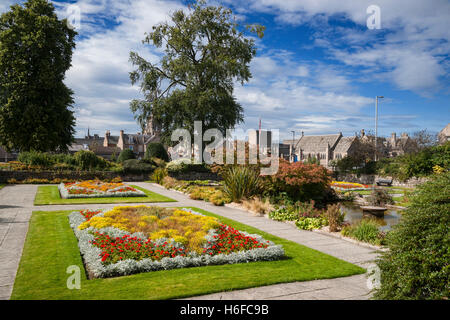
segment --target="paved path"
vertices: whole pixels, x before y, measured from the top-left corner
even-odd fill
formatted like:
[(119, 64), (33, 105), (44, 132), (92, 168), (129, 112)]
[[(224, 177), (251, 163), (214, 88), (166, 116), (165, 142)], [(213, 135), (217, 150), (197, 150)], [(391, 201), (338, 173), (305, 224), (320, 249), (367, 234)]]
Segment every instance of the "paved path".
[[(110, 208), (121, 204), (60, 205), (44, 206), (33, 206), (34, 197), (37, 190), (37, 185), (15, 185), (7, 186), (0, 190), (0, 266), (0, 299), (9, 299), (11, 294), (23, 247), (32, 211), (78, 210), (88, 207), (93, 209)], [(134, 184), (174, 199), (179, 202), (151, 204), (161, 206), (194, 206), (260, 229), (273, 235), (293, 241), (363, 267), (368, 267), (376, 257), (376, 252), (372, 249), (356, 245), (347, 241), (307, 231), (299, 230), (294, 226), (262, 217), (257, 217), (247, 212), (237, 209), (226, 207), (217, 207), (206, 202), (193, 200), (181, 193), (165, 189), (157, 185), (143, 182)], [(370, 297), (370, 292), (366, 285), (366, 275), (361, 275), (342, 278), (288, 283), (228, 292), (224, 292), (190, 298), (191, 299), (366, 299)]]

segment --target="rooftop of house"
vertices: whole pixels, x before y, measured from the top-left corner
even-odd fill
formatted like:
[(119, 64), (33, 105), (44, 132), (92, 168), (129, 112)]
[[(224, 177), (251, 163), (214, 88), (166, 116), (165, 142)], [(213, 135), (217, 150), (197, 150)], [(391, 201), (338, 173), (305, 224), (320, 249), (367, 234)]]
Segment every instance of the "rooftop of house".
[(358, 138), (356, 136), (352, 136), (350, 137), (342, 137), (337, 144), (334, 150), (335, 153), (346, 153), (352, 145)]
[(314, 135), (308, 136), (302, 135), (297, 141), (296, 139), (295, 148), (296, 150), (300, 149), (309, 152), (324, 152), (328, 147), (333, 148), (342, 136), (340, 132), (339, 134), (323, 135)]

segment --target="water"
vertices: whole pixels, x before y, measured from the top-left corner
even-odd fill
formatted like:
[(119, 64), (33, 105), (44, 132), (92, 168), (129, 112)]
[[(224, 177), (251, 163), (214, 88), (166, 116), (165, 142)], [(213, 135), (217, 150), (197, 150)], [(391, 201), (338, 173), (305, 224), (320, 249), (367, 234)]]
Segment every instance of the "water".
[(344, 221), (352, 223), (362, 219), (364, 217), (369, 217), (377, 220), (380, 224), (380, 231), (387, 231), (391, 229), (393, 225), (398, 224), (401, 218), (401, 214), (398, 209), (388, 209), (385, 213), (384, 218), (378, 218), (370, 214), (364, 214), (361, 208), (357, 205), (351, 202), (342, 202), (341, 205), (341, 211), (347, 212), (346, 213)]

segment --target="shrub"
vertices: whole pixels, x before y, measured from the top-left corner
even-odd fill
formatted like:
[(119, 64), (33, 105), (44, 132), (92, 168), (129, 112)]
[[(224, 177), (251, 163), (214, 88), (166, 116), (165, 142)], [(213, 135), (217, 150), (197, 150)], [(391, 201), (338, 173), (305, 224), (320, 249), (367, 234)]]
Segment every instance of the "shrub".
[(91, 151), (79, 150), (81, 151), (76, 152), (74, 156), (77, 166), (82, 170), (89, 170), (97, 168), (103, 168), (107, 166), (107, 162), (102, 158), (95, 155), (95, 153)]
[(135, 155), (133, 151), (130, 149), (125, 149), (121, 151), (117, 160), (118, 162), (122, 163), (127, 160), (131, 159), (135, 159)]
[(379, 231), (379, 224), (376, 220), (372, 219), (363, 219), (349, 226), (345, 226), (341, 231), (342, 235), (350, 237), (355, 239), (359, 241), (370, 243), (376, 245), (380, 245), (383, 243), (384, 233)]
[(40, 166), (45, 167), (49, 167), (53, 165), (54, 161), (54, 160), (50, 154), (41, 152), (34, 151), (31, 151), (27, 152), (21, 152), (18, 157), (18, 161), (28, 165)]
[(304, 217), (299, 219), (298, 219), (295, 223), (298, 228), (304, 230), (308, 230), (319, 229), (327, 224), (326, 219), (324, 218), (314, 218)]
[(449, 290), (450, 276), (449, 268), (450, 254), (450, 173), (448, 172), (433, 177), (431, 180), (419, 186), (412, 197), (410, 206), (404, 211), (401, 221), (389, 233), (386, 240), (389, 251), (382, 253), (377, 263), (381, 273), (381, 286), (374, 294), (375, 299), (448, 299), (450, 294)]
[(217, 190), (209, 197), (208, 201), (217, 206), (222, 206), (226, 203), (229, 203), (230, 201), (230, 200), (221, 190)]
[(136, 174), (143, 173), (148, 173), (153, 172), (154, 168), (155, 170), (155, 165), (142, 161), (135, 159), (128, 159), (130, 160), (125, 160), (123, 163), (123, 168), (125, 173), (138, 173)]
[(269, 218), (278, 221), (294, 221), (298, 219), (298, 212), (293, 210), (292, 206), (285, 207), (287, 206), (282, 206), (284, 207), (277, 208), (277, 209), (270, 212), (269, 213)]
[(211, 172), (211, 171), (208, 165), (203, 163), (199, 164), (195, 164), (190, 161), (191, 160), (185, 159), (179, 159), (169, 162), (166, 166), (169, 174), (176, 175), (183, 173), (194, 172)]
[(161, 159), (165, 161), (169, 161), (169, 157), (167, 152), (162, 143), (149, 143), (147, 146), (145, 154), (145, 158), (147, 159), (156, 158)]
[(290, 163), (284, 159), (280, 159), (279, 168), (278, 172), (274, 175), (268, 176), (266, 178), (266, 188), (271, 196), (285, 192), (292, 200), (307, 201), (312, 199), (320, 202), (324, 202), (328, 196), (327, 191), (331, 182), (331, 172), (322, 166), (314, 164), (305, 164), (301, 162)]
[(367, 199), (370, 205), (375, 206), (384, 206), (387, 204), (394, 204), (392, 197), (385, 189), (375, 188)]
[(224, 182), (224, 193), (234, 202), (239, 202), (245, 198), (250, 198), (253, 196), (258, 194), (261, 190), (261, 182), (258, 171), (254, 169), (249, 167), (239, 166), (234, 166), (229, 169), (223, 174)]
[(216, 192), (216, 189), (212, 187), (195, 187), (190, 191), (189, 196), (190, 198), (194, 200), (200, 200), (209, 201), (210, 197)]
[(163, 180), (167, 175), (167, 170), (164, 168), (157, 168), (153, 173), (151, 176), (151, 180), (159, 184), (162, 184)]
[(325, 213), (325, 215), (328, 221), (329, 226), (329, 230), (330, 232), (334, 232), (338, 231), (344, 221), (345, 213), (342, 213), (340, 204), (336, 204), (328, 206), (327, 210)]

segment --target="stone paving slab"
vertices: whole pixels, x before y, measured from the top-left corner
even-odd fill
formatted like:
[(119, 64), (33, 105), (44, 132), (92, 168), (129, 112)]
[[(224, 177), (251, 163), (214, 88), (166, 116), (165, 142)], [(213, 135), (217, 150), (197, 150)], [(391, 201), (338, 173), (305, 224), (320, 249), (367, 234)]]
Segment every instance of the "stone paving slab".
[[(0, 271), (0, 299), (9, 299), (13, 286), (28, 228), (28, 223), (33, 211), (81, 210), (88, 207), (92, 209), (108, 209), (120, 205), (142, 205), (143, 203), (131, 204), (81, 204), (34, 206), (33, 202), (38, 185), (15, 185), (7, 186), (0, 190), (0, 264), (4, 263)], [(168, 207), (197, 207), (254, 227), (279, 237), (284, 238), (326, 253), (346, 261), (366, 267), (372, 263), (376, 256), (375, 250), (357, 245), (341, 239), (297, 229), (294, 225), (275, 221), (235, 208), (214, 206), (206, 202), (193, 200), (181, 193), (165, 189), (157, 185), (143, 182), (134, 184), (154, 192), (170, 197), (179, 202), (165, 203), (150, 203), (154, 205)], [(192, 299), (335, 299), (366, 299), (370, 297), (365, 275), (357, 275), (351, 277), (290, 283), (226, 292), (191, 298)]]

